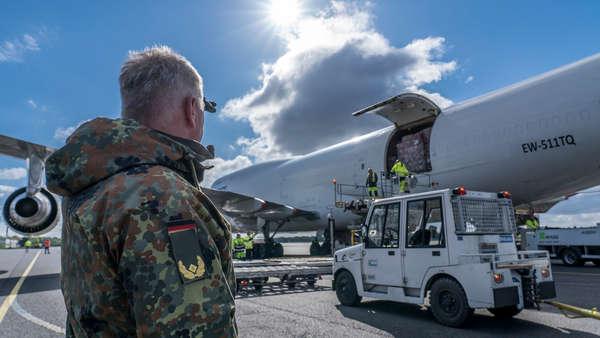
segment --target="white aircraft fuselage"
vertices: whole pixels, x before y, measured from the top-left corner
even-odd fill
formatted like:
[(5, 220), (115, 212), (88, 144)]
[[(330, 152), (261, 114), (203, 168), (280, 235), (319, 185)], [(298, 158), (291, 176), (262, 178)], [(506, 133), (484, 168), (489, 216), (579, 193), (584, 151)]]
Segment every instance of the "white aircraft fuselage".
[[(433, 120), (429, 145), (431, 170), (418, 175), (420, 183), (426, 178), (438, 188), (460, 186), (479, 191), (510, 191), (515, 205), (564, 196), (600, 183), (600, 54), (528, 80), (446, 108)], [(235, 192), (319, 213), (321, 219), (307, 223), (291, 223), (283, 229), (294, 230), (322, 229), (327, 223), (327, 216), (330, 212), (336, 218), (336, 227), (343, 228), (361, 223), (360, 217), (334, 206), (334, 194), (333, 179), (342, 184), (364, 185), (368, 167), (377, 172), (390, 169), (386, 159), (394, 133), (403, 126), (395, 125), (330, 146), (305, 155), (253, 165), (220, 178), (213, 185), (214, 189)]]

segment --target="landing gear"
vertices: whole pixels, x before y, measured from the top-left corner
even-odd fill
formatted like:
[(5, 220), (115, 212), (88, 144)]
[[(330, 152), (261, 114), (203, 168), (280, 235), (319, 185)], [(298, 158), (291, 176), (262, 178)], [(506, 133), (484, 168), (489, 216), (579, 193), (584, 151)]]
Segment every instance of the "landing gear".
[(331, 232), (325, 229), (324, 234), (324, 239), (323, 244), (319, 243), (317, 236), (315, 236), (315, 238), (312, 242), (310, 248), (310, 255), (313, 256), (322, 256), (331, 255)]
[(274, 240), (274, 236), (285, 223), (285, 221), (281, 221), (276, 224), (279, 224), (271, 236), (270, 231), (270, 227), (271, 221), (266, 221), (262, 227), (263, 235), (265, 242), (264, 244), (257, 244), (255, 250), (259, 251), (258, 252), (258, 256), (255, 258), (263, 258), (282, 257), (284, 253), (283, 246), (279, 243)]

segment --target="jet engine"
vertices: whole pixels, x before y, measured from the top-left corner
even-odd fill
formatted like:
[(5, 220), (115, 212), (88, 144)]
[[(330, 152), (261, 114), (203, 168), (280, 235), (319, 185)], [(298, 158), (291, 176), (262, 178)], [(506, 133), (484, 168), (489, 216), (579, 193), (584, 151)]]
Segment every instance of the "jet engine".
[(3, 215), (10, 228), (19, 234), (27, 236), (34, 235), (40, 235), (49, 231), (57, 225), (59, 218), (59, 206), (56, 197), (47, 190), (42, 187), (34, 196), (27, 196), (27, 189), (24, 187), (15, 191), (9, 196), (5, 202), (3, 210)]

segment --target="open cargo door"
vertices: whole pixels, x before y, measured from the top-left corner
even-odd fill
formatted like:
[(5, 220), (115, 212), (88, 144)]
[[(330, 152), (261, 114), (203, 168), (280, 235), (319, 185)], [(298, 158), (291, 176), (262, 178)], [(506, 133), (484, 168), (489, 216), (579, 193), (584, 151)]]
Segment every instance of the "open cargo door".
[(420, 125), (434, 120), (441, 111), (439, 107), (432, 101), (421, 95), (413, 93), (405, 93), (393, 97), (353, 113), (355, 117), (367, 113), (375, 113), (391, 121), (398, 127), (406, 128), (415, 125)]

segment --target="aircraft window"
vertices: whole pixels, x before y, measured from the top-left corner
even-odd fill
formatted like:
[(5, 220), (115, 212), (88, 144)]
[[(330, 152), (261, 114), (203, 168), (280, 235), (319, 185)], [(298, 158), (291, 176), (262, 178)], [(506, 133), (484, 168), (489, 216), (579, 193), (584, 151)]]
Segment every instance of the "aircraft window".
[(377, 206), (373, 209), (368, 228), (368, 236), (366, 244), (366, 247), (371, 248), (399, 248), (399, 203)]
[(441, 198), (429, 198), (431, 199), (408, 201), (407, 224), (406, 230), (407, 232), (406, 248), (440, 247), (444, 247), (444, 240), (443, 217), (441, 209)]

